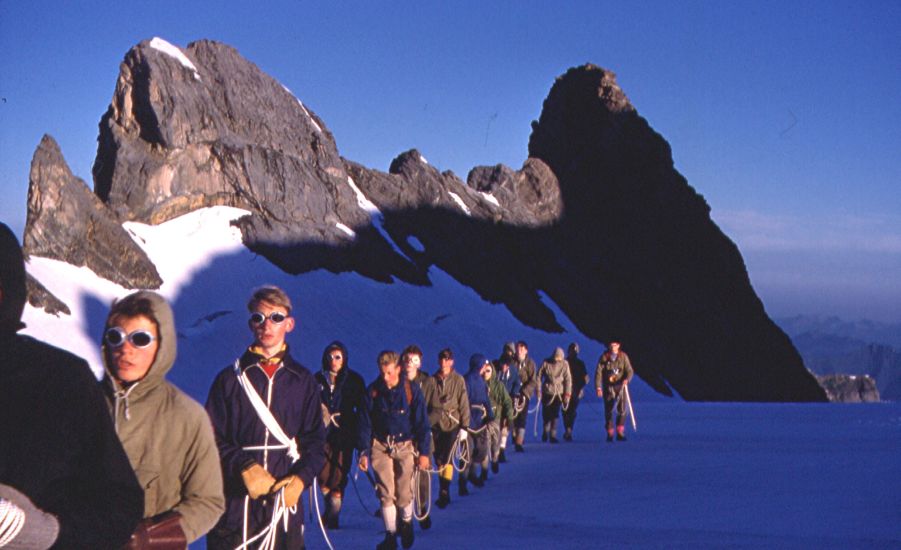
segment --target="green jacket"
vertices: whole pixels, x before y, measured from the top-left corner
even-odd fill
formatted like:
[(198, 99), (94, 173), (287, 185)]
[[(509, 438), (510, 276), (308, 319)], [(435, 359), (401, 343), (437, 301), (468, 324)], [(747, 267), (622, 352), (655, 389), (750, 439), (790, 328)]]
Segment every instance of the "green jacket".
[(144, 517), (149, 518), (171, 510), (181, 513), (181, 526), (189, 542), (198, 539), (215, 525), (225, 508), (220, 462), (210, 421), (203, 407), (164, 378), (176, 359), (176, 334), (172, 310), (163, 298), (153, 292), (141, 291), (153, 303), (153, 311), (159, 323), (159, 349), (146, 377), (124, 389), (112, 376), (105, 349), (102, 354), (106, 372), (102, 386), (110, 408), (116, 430), (144, 492)]
[(492, 376), (488, 382), (488, 389), (489, 399), (495, 419), (502, 420), (506, 419), (506, 425), (512, 425), (513, 421), (513, 407), (512, 400), (502, 382), (499, 381), (496, 376)]
[(625, 352), (620, 351), (614, 359), (609, 352), (606, 352), (600, 357), (596, 368), (595, 377), (595, 386), (597, 390), (603, 389), (603, 398), (606, 400), (612, 400), (617, 398), (624, 384), (632, 380), (634, 372), (628, 356)]
[(441, 378), (440, 370), (424, 383), (422, 387), (426, 402), (430, 426), (445, 432), (449, 432), (461, 426), (469, 426), (470, 420), (470, 407), (464, 379), (457, 371), (452, 371), (447, 378)]

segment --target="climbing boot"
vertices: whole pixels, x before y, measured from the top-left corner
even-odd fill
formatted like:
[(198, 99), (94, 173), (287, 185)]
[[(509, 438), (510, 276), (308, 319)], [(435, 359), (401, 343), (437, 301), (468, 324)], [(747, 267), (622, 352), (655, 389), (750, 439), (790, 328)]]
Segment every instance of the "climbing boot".
[(439, 496), (435, 503), (438, 508), (443, 509), (447, 507), (450, 502), (449, 491), (446, 489), (440, 489)]
[(396, 533), (388, 531), (385, 534), (384, 540), (376, 546), (376, 550), (396, 550), (397, 546)]
[(414, 539), (414, 533), (412, 521), (405, 521), (401, 519), (399, 522), (399, 533), (401, 542), (401, 546), (405, 549), (409, 549), (413, 545)]
[(459, 483), (458, 492), (459, 496), (469, 496), (469, 491), (467, 487), (467, 482), (465, 477), (461, 475), (459, 479)]

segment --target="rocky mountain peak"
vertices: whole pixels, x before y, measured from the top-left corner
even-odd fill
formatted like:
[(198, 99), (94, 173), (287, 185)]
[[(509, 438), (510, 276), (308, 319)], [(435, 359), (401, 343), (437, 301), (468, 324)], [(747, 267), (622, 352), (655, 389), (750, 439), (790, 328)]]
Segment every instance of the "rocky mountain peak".
[(26, 223), (23, 248), (26, 255), (44, 257), (63, 261), (76, 266), (86, 266), (102, 277), (128, 288), (158, 288), (162, 281), (155, 267), (143, 251), (131, 238), (109, 209), (92, 193), (83, 180), (73, 175), (63, 156), (57, 143), (51, 136), (45, 134), (36, 150), (31, 164)]
[(296, 219), (306, 211), (293, 190), (345, 177), (334, 139), (322, 122), (287, 89), (229, 46), (208, 40), (195, 41), (183, 50), (160, 39), (142, 41), (124, 56), (110, 108), (101, 120), (97, 156), (94, 166), (95, 192), (122, 219), (159, 223), (203, 206), (222, 204), (247, 208), (276, 221)]

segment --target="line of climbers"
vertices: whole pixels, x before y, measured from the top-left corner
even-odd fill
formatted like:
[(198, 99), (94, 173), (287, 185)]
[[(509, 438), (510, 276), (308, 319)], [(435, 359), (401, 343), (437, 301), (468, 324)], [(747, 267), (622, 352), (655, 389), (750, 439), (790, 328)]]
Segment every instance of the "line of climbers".
[[(102, 347), (105, 375), (98, 388), (84, 360), (18, 333), (25, 295), (22, 253), (14, 236), (5, 226), (0, 227), (0, 363), (0, 475), (0, 546), (7, 548), (182, 548), (205, 534), (209, 550), (255, 548), (292, 550), (305, 547), (301, 495), (305, 488), (322, 491), (325, 509), (319, 518), (324, 530), (338, 530), (342, 501), (355, 460), (377, 491), (386, 534), (377, 549), (410, 548), (414, 542), (413, 518), (424, 531), (432, 526), (430, 473), (439, 474), (438, 508), (449, 506), (454, 472), (458, 471), (458, 496), (469, 495), (468, 484), (482, 488), (490, 470), (497, 475), (511, 434), (516, 452), (523, 452), (530, 399), (537, 394), (544, 420), (541, 440), (557, 443), (557, 419), (563, 409), (564, 439), (571, 442), (578, 404), (590, 379), (573, 343), (566, 357), (560, 348), (537, 369), (525, 342), (507, 343), (495, 362), (479, 354), (471, 356), (465, 376), (454, 371), (454, 355), (449, 348), (438, 353), (439, 368), (431, 377), (422, 371), (422, 349), (410, 344), (401, 354), (385, 350), (378, 355), (379, 376), (366, 387), (363, 378), (348, 367), (348, 349), (337, 340), (324, 348), (321, 369), (313, 375), (292, 357), (285, 339), (295, 326), (290, 298), (278, 287), (257, 288), (248, 304), (253, 343), (235, 362), (218, 372), (204, 408), (165, 379), (176, 358), (176, 331), (171, 306), (157, 293), (142, 290), (115, 302), (107, 315)], [(608, 441), (625, 439), (623, 389), (633, 376), (629, 359), (614, 341), (599, 361), (594, 379), (598, 396), (604, 398)], [(616, 408), (616, 433), (611, 417)]]

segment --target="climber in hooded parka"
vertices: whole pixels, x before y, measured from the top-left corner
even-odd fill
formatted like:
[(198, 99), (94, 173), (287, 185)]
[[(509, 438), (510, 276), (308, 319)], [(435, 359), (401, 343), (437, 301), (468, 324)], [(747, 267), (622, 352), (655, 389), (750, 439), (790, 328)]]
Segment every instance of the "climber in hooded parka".
[(569, 364), (565, 359), (563, 349), (558, 347), (552, 356), (544, 361), (538, 372), (538, 378), (540, 382), (540, 394), (542, 406), (543, 429), (542, 440), (558, 443), (556, 427), (561, 408), (567, 409), (572, 395), (572, 382)]
[(179, 528), (188, 544), (212, 528), (225, 509), (221, 469), (211, 424), (203, 407), (165, 379), (176, 359), (176, 334), (172, 310), (159, 294), (141, 290), (114, 303), (106, 321), (102, 349), (106, 373), (102, 385), (110, 407), (116, 431), (144, 491), (144, 518), (135, 534), (136, 539), (153, 524), (177, 538)]

